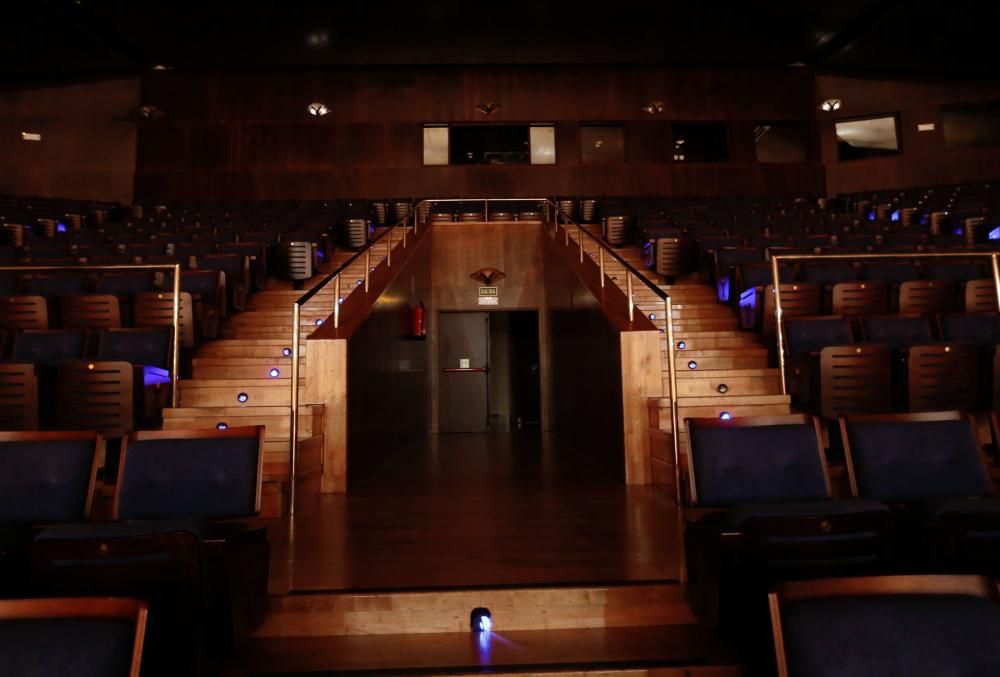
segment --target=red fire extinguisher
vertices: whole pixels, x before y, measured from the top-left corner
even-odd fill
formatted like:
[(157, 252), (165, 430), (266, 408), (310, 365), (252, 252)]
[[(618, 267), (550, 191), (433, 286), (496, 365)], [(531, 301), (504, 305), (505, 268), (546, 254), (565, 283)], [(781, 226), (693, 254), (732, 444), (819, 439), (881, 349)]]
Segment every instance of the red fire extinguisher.
[(426, 309), (422, 301), (411, 311), (411, 335), (415, 337), (421, 337), (426, 335)]

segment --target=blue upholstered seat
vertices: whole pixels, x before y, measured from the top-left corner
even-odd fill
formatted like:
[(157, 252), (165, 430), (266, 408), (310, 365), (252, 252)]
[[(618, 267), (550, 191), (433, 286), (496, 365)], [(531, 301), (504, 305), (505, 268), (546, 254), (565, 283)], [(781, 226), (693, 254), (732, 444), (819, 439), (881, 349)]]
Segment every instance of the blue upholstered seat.
[(953, 341), (983, 346), (992, 346), (1000, 343), (1000, 314), (989, 313), (991, 314), (946, 314), (939, 317), (943, 340)]
[(105, 330), (101, 335), (96, 359), (108, 361), (123, 361), (138, 365), (146, 365), (164, 368), (169, 368), (169, 359), (171, 336), (170, 330), (158, 328), (148, 329), (127, 329)]
[(885, 345), (894, 350), (934, 342), (934, 338), (928, 321), (922, 317), (882, 316), (869, 316), (861, 319), (865, 342)]
[(747, 520), (766, 518), (797, 518), (860, 514), (865, 513), (887, 513), (888, 509), (885, 505), (875, 500), (860, 498), (837, 499), (772, 503), (754, 503), (738, 505), (727, 512), (722, 521), (722, 525), (727, 528), (738, 529), (746, 524)]
[(846, 424), (851, 457), (859, 495), (887, 502), (909, 502), (945, 498), (986, 496), (990, 494), (990, 485), (971, 426), (964, 420), (912, 421), (869, 421), (848, 419)]
[(782, 604), (782, 629), (790, 676), (795, 677), (994, 677), (1000, 673), (1000, 608), (988, 599), (958, 595), (888, 595), (817, 598)]
[(961, 498), (949, 498), (932, 501), (925, 506), (925, 515), (929, 518), (933, 519), (949, 517), (970, 516), (978, 516), (989, 517), (1000, 516), (1000, 499), (996, 498), (965, 497)]
[(27, 523), (50, 523), (78, 521), (84, 519), (95, 453), (95, 440), (53, 440), (49, 441), (16, 441), (0, 442), (0, 522)]
[(31, 363), (54, 367), (63, 362), (83, 358), (85, 353), (86, 345), (86, 333), (81, 330), (47, 330), (35, 331), (29, 330), (21, 333), (15, 339), (10, 359), (15, 362)]
[(126, 452), (119, 485), (118, 517), (125, 520), (148, 519), (163, 519), (192, 516), (211, 518), (238, 518), (254, 515), (258, 482), (259, 440), (255, 437), (191, 438), (193, 439), (152, 439), (131, 442)]
[(801, 424), (762, 426), (705, 427), (691, 425), (691, 461), (694, 465), (699, 504), (710, 506), (730, 506), (742, 503), (757, 503), (775, 501), (802, 501), (827, 498), (827, 491), (824, 472), (816, 446), (815, 430), (809, 426)]
[(823, 348), (828, 346), (845, 345), (853, 343), (853, 337), (849, 321), (839, 317), (827, 318), (790, 319), (785, 322), (786, 342), (789, 357), (796, 357), (818, 352)]
[(180, 518), (176, 519), (103, 522), (64, 524), (53, 526), (39, 533), (36, 539), (40, 541), (133, 538), (180, 532), (189, 534), (202, 542), (208, 534), (207, 522), (202, 518)]
[(8, 677), (126, 677), (130, 671), (136, 629), (134, 622), (116, 618), (46, 618), (42, 619), (20, 619), (0, 621), (0, 673)]

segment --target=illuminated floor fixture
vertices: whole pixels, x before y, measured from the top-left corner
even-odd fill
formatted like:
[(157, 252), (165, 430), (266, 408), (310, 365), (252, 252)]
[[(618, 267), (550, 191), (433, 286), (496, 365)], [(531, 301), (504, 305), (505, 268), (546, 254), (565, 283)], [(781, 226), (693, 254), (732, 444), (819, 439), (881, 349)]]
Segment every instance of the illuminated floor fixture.
[(661, 101), (651, 101), (642, 107), (641, 110), (646, 113), (651, 115), (655, 115), (663, 113), (665, 109), (665, 104)]
[(314, 116), (319, 117), (327, 115), (330, 111), (329, 107), (325, 104), (321, 102), (312, 102), (307, 107), (307, 111)]
[(826, 112), (831, 112), (836, 111), (840, 109), (842, 105), (842, 101), (839, 99), (829, 99), (822, 102), (821, 109)]
[(269, 371), (269, 375), (271, 378), (275, 378), (279, 377), (281, 371), (277, 368), (271, 368)]
[(492, 622), (491, 613), (488, 608), (478, 607), (472, 610), (470, 617), (470, 628), (475, 632), (489, 633), (492, 629)]

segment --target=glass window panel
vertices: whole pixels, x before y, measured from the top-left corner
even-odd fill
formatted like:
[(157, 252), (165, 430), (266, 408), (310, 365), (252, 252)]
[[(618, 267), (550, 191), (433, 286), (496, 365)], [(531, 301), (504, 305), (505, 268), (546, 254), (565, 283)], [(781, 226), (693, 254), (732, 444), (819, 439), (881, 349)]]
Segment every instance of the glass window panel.
[(895, 115), (857, 120), (839, 121), (835, 123), (839, 159), (843, 161), (895, 155), (899, 153), (899, 145)]
[(580, 126), (581, 138), (581, 159), (584, 164), (624, 163), (625, 159), (625, 152), (624, 129), (622, 124), (584, 124)]
[(449, 131), (447, 126), (437, 126), (425, 125), (423, 131), (423, 165), (445, 165), (449, 164)]
[(532, 125), (530, 128), (530, 160), (532, 165), (551, 165), (556, 163), (555, 134), (555, 127), (551, 125)]

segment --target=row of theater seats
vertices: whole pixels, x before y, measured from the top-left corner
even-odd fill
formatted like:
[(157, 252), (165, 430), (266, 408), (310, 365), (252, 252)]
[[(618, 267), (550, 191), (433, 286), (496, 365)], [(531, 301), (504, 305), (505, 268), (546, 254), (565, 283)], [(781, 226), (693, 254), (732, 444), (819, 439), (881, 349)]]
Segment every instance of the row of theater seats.
[[(717, 623), (724, 637), (739, 648), (750, 665), (768, 665), (772, 658), (760, 648), (768, 646), (766, 591), (787, 582), (831, 577), (974, 574), (995, 577), (1000, 571), (1000, 498), (995, 497), (989, 469), (970, 417), (958, 412), (936, 412), (911, 415), (863, 415), (843, 417), (839, 420), (845, 455), (847, 491), (833, 492), (844, 483), (843, 476), (831, 478), (818, 421), (806, 415), (736, 419), (688, 419), (687, 554), (690, 579), (698, 613), (703, 619)], [(879, 671), (872, 666), (892, 667), (894, 658), (881, 656), (874, 644), (866, 652), (850, 651), (853, 668), (838, 667), (830, 672), (790, 672), (794, 674), (960, 674), (964, 672)], [(853, 613), (867, 607), (867, 601), (825, 618), (813, 618), (805, 627), (839, 628), (837, 638), (879, 622)], [(808, 662), (831, 655), (830, 648), (797, 646), (784, 658), (778, 642), (779, 661)], [(856, 580), (786, 584), (785, 589), (825, 590), (832, 596), (838, 588), (855, 589)], [(784, 609), (779, 610), (772, 599), (771, 610), (776, 632), (788, 631)], [(967, 674), (996, 674), (996, 644), (988, 650), (991, 671)], [(911, 586), (895, 587), (888, 578), (880, 580), (888, 592), (915, 591)], [(962, 665), (963, 657), (950, 654), (933, 658)], [(860, 624), (855, 628), (839, 626), (847, 617)], [(975, 618), (948, 618), (964, 627)], [(878, 637), (885, 639), (889, 627), (880, 627)], [(924, 638), (938, 645), (933, 635)]]
[(157, 425), (161, 409), (169, 404), (172, 365), (170, 359), (171, 331), (163, 328), (135, 329), (110, 328), (93, 331), (75, 329), (53, 330), (24, 330), (12, 334), (10, 354), (0, 364), (0, 430), (78, 429), (100, 429), (107, 435), (116, 436), (135, 429)]
[[(94, 489), (102, 452), (101, 435), (93, 432), (0, 433), (0, 585), (3, 597), (131, 597), (149, 606), (148, 631), (143, 649), (143, 675), (209, 675), (221, 651), (249, 637), (265, 612), (269, 546), (265, 531), (249, 522), (260, 508), (263, 427), (202, 431), (135, 432), (123, 439), (112, 511), (98, 521), (90, 521), (105, 493)], [(87, 634), (63, 647), (79, 663), (73, 670), (26, 673), (105, 675), (130, 673), (89, 668), (85, 662), (99, 659), (99, 647), (85, 646)], [(0, 601), (0, 659), (17, 649), (8, 645)], [(60, 652), (42, 660), (42, 667), (64, 665), (68, 657)]]
[(785, 367), (788, 390), (798, 408), (817, 413), (828, 419), (851, 413), (906, 411), (914, 412), (953, 409), (980, 411), (993, 409), (1000, 401), (994, 389), (1000, 384), (997, 346), (1000, 342), (1000, 314), (945, 314), (932, 317), (917, 315), (791, 318), (785, 322)]

